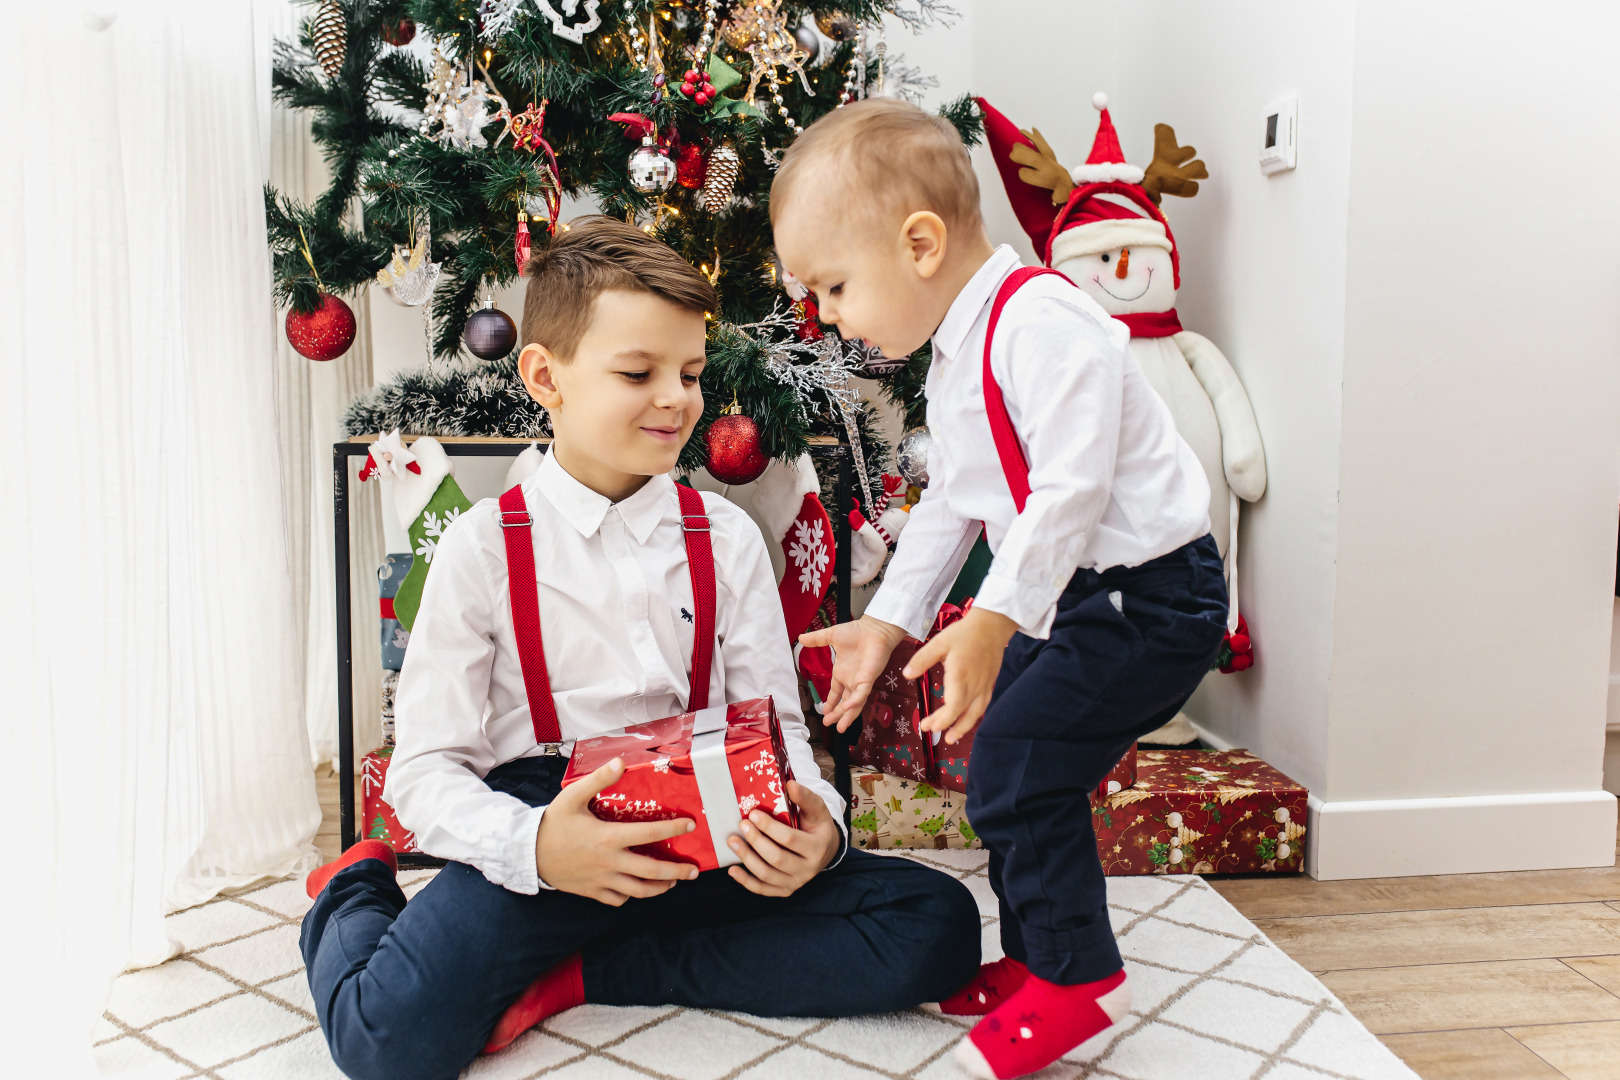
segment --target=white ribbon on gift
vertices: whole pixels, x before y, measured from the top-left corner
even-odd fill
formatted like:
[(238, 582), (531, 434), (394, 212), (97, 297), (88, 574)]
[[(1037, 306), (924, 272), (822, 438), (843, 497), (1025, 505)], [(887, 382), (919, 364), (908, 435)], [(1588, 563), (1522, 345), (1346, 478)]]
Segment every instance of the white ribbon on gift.
[(725, 745), (728, 727), (727, 706), (719, 705), (700, 710), (695, 714), (690, 759), (719, 868), (742, 862), (729, 846), (726, 840), (741, 827), (742, 814), (726, 754)]

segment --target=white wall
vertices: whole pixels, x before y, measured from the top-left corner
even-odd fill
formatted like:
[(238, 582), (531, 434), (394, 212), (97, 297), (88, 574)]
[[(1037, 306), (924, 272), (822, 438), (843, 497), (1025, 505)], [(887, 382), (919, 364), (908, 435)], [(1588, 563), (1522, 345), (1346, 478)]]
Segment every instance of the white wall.
[[(1154, 123), (1170, 123), (1182, 144), (1195, 146), (1211, 175), (1194, 198), (1164, 200), (1183, 262), (1178, 308), (1184, 326), (1210, 337), (1231, 359), (1254, 405), (1267, 455), (1268, 489), (1260, 503), (1243, 508), (1239, 595), (1256, 645), (1257, 667), (1241, 676), (1211, 676), (1187, 710), (1230, 744), (1252, 747), (1315, 791), (1327, 778), (1328, 687), (1333, 634), (1333, 596), (1343, 349), (1346, 230), (1351, 144), (1351, 86), (1354, 9), (1347, 5), (1248, 4), (1241, 9), (1183, 1), (1121, 10), (1117, 40), (1119, 85), (1111, 90), (1113, 117), (1129, 160), (1145, 164), (1152, 159)], [(1288, 93), (1301, 98), (1299, 169), (1267, 178), (1257, 166), (1264, 111), (1269, 101)]]
[[(1620, 166), (1620, 148), (1610, 139), (1620, 78), (1605, 45), (1620, 27), (1612, 8), (1587, 4), (1520, 5), (1449, 2), (1415, 5), (1365, 0), (1357, 8), (1338, 570), (1326, 801), (1593, 792), (1601, 786), (1620, 456), (1617, 285), (1620, 220), (1612, 201), (1559, 181), (1552, 199), (1538, 199), (1539, 174), (1609, 176)], [(1612, 861), (1613, 801), (1589, 812), (1607, 814), (1608, 836), (1588, 838), (1603, 862)], [(1509, 848), (1550, 842), (1516, 831), (1492, 842)], [(1515, 867), (1535, 853), (1501, 853)]]

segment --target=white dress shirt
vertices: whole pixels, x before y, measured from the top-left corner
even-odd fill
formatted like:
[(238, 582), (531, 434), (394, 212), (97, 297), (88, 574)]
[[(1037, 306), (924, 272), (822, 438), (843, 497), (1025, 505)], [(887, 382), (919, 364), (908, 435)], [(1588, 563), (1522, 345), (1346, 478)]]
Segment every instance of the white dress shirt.
[[(538, 753), (511, 617), (506, 557), (497, 501), (487, 498), (459, 517), (438, 544), (396, 691), (396, 746), (383, 794), (425, 853), (475, 866), (493, 883), (524, 894), (548, 887), (536, 874), (535, 839), (544, 810), (488, 787), (482, 778), (498, 765)], [(670, 476), (653, 476), (638, 492), (615, 504), (578, 482), (549, 455), (522, 489), (531, 517), (544, 651), (566, 752), (574, 740), (683, 712), (688, 697), (695, 610), (677, 494)], [(834, 818), (842, 820), (843, 802), (821, 776), (808, 742), (777, 586), (762, 535), (745, 513), (716, 494), (705, 493), (717, 583), (710, 702), (719, 703), (773, 696), (795, 778), (825, 801)]]
[(1209, 487), (1197, 457), (1177, 433), (1172, 416), (1130, 356), (1128, 330), (1079, 289), (1057, 275), (1039, 275), (1019, 289), (1002, 310), (991, 350), (991, 365), (1030, 468), (1031, 493), (1022, 514), (1017, 511), (991, 434), (983, 394), (983, 352), (991, 305), (1002, 282), (1022, 264), (1016, 252), (1003, 244), (959, 293), (932, 339), (933, 357), (925, 388), (930, 433), (929, 484), (904, 531), (867, 614), (923, 637), (964, 562), (983, 522), (995, 559), (973, 603), (1009, 617), (1030, 637), (1048, 637), (1059, 596), (1077, 569), (1141, 565), (1209, 532)]

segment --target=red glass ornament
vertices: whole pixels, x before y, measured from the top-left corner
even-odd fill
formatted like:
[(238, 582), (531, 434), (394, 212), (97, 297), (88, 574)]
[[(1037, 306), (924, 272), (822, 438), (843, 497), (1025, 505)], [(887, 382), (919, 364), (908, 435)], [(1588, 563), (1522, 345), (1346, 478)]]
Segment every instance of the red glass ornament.
[(413, 40), (417, 29), (414, 21), (408, 18), (404, 18), (393, 24), (384, 22), (380, 29), (380, 35), (385, 42), (396, 47), (403, 47)]
[(691, 189), (701, 188), (705, 182), (707, 171), (707, 160), (702, 147), (694, 143), (687, 143), (679, 148), (676, 158), (677, 168), (676, 179), (681, 186)]
[(819, 309), (814, 299), (808, 296), (795, 304), (795, 314), (799, 320), (796, 330), (798, 337), (804, 341), (820, 340), (824, 335), (819, 320)]
[(716, 419), (707, 432), (708, 470), (719, 482), (730, 484), (747, 484), (758, 478), (766, 468), (769, 460), (761, 449), (758, 426), (752, 418), (739, 413), (723, 415)]
[(285, 332), (289, 342), (300, 355), (315, 361), (328, 361), (343, 355), (353, 343), (357, 328), (354, 313), (343, 300), (329, 293), (321, 293), (321, 305), (311, 313), (302, 314), (294, 310), (288, 312), (285, 322)]

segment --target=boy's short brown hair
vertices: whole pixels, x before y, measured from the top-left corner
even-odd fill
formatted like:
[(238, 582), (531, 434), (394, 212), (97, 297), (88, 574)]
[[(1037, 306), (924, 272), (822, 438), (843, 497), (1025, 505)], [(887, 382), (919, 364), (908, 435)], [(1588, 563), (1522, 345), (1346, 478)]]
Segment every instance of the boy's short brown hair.
[(846, 174), (848, 190), (859, 192), (888, 215), (904, 215), (923, 210), (935, 212), (949, 227), (981, 227), (979, 187), (967, 148), (952, 122), (901, 99), (871, 98), (836, 109), (817, 120), (787, 150), (772, 184), (770, 211), (772, 224), (811, 164), (828, 164)]
[(540, 343), (561, 360), (570, 360), (590, 323), (597, 295), (615, 289), (655, 294), (682, 309), (700, 313), (712, 313), (718, 304), (714, 286), (674, 250), (639, 228), (606, 216), (588, 216), (569, 221), (545, 249), (533, 254), (525, 270), (529, 280), (525, 295), (522, 324), (522, 345)]

